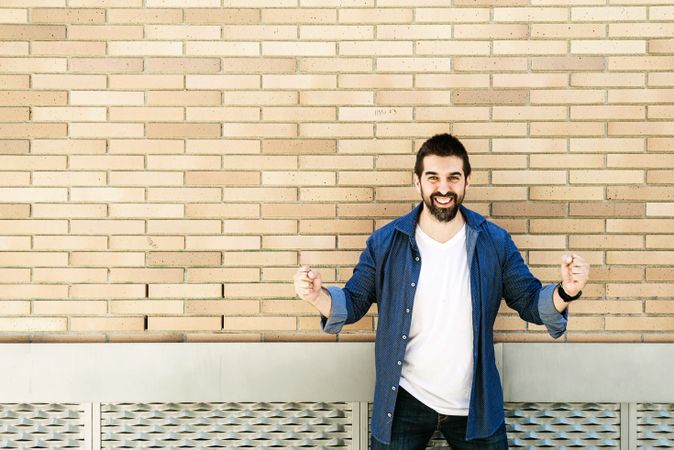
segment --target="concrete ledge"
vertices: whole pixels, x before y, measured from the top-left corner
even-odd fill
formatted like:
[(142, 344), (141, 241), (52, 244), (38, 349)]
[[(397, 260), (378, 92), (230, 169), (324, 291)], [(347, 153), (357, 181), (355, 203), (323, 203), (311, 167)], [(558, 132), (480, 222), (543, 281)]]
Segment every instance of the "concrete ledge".
[[(371, 402), (374, 383), (374, 345), (370, 343), (259, 343), (232, 344), (212, 343), (139, 344), (3, 344), (0, 348), (0, 358), (4, 363), (4, 370), (0, 371), (0, 402), (34, 403), (41, 402), (148, 402), (217, 401), (257, 402), (290, 401)], [(674, 344), (523, 344), (506, 343), (496, 345), (497, 360), (503, 381), (505, 402), (674, 402), (674, 385), (669, 374), (674, 373)]]

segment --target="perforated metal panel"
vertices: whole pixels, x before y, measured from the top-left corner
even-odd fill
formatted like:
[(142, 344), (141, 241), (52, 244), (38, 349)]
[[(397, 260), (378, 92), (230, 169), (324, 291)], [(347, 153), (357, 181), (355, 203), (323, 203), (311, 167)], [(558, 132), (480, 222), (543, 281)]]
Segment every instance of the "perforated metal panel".
[(132, 448), (136, 449), (147, 448), (172, 449), (177, 448), (215, 448), (224, 449), (281, 447), (286, 448), (327, 448), (332, 449), (351, 448), (352, 434), (351, 403), (153, 403), (149, 404), (113, 404), (101, 405), (101, 419), (102, 449)]
[(0, 404), (0, 448), (30, 449), (35, 448), (51, 450), (68, 449), (84, 449), (84, 409), (82, 405), (74, 404), (42, 404)]
[(666, 448), (674, 448), (674, 404), (661, 404), (645, 403), (643, 404), (637, 404), (637, 441), (638, 449), (651, 450)]
[(527, 449), (550, 448), (562, 449), (569, 448), (597, 449), (610, 448), (620, 448), (620, 404), (608, 403), (507, 403), (506, 408), (506, 420), (510, 447)]

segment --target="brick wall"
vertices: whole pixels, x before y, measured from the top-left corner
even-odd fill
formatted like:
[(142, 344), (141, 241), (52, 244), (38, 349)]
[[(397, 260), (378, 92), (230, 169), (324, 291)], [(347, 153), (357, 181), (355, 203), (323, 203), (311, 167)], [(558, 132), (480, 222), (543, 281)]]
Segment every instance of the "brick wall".
[[(413, 155), (422, 141), (434, 133), (453, 132), (467, 144), (475, 169), (467, 204), (509, 229), (534, 272), (545, 281), (558, 280), (560, 256), (568, 249), (584, 254), (594, 269), (583, 301), (573, 305), (568, 341), (674, 341), (674, 8), (668, 0), (452, 0), (394, 0), (3, 0), (0, 4), (0, 335), (1, 341), (214, 341), (335, 340), (320, 333), (314, 309), (294, 298), (291, 277), (299, 263), (316, 265), (329, 283), (345, 282), (369, 233), (410, 209), (418, 199), (412, 184)], [(505, 307), (496, 324), (499, 341), (550, 340), (542, 327), (527, 325)], [(375, 311), (340, 336), (340, 340), (370, 340), (376, 320)]]

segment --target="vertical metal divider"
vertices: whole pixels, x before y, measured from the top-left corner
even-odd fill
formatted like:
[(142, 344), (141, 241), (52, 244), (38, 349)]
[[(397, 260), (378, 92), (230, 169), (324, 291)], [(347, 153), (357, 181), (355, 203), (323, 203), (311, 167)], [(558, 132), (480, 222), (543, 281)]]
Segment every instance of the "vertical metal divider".
[(360, 414), (361, 416), (360, 402), (351, 402), (352, 422), (351, 434), (352, 450), (361, 450), (360, 441), (361, 427)]
[(638, 437), (638, 419), (637, 415), (638, 405), (637, 403), (628, 403), (629, 411), (629, 449), (637, 449)]
[(92, 403), (83, 403), (83, 415), (84, 437), (84, 450), (92, 450), (93, 429), (92, 431), (93, 426)]
[(92, 421), (91, 434), (92, 446), (92, 450), (101, 450), (101, 419), (102, 421), (101, 412), (101, 403), (93, 403), (92, 406), (92, 415), (91, 413)]
[(369, 426), (370, 422), (369, 417), (369, 402), (360, 402), (361, 414), (361, 429), (360, 438), (361, 450), (369, 450), (369, 432), (370, 434)]
[(630, 438), (630, 428), (629, 403), (620, 403), (620, 450), (629, 450), (630, 448), (629, 444)]

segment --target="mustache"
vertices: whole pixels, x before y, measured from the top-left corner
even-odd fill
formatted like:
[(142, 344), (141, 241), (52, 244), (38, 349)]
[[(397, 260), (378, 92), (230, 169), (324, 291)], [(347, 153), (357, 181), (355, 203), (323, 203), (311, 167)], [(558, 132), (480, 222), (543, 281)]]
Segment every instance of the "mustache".
[(430, 196), (431, 200), (436, 197), (449, 197), (453, 199), (456, 203), (457, 197), (457, 196), (454, 192), (442, 193), (437, 192), (433, 194)]

